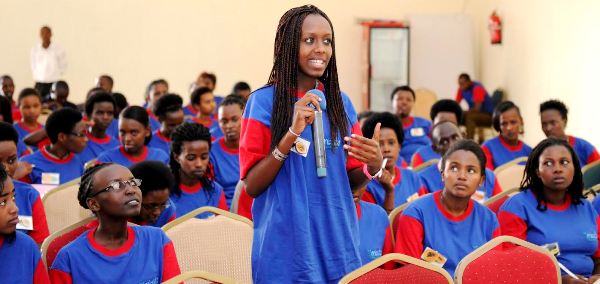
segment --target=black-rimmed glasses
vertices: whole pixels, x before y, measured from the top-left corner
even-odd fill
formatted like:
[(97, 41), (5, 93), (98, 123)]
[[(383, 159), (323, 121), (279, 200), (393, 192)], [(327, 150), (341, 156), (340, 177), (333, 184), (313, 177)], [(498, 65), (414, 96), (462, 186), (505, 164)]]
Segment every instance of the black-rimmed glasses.
[(115, 181), (111, 182), (108, 186), (93, 194), (89, 196), (91, 198), (96, 196), (104, 192), (111, 192), (109, 191), (118, 192), (122, 191), (128, 186), (135, 187), (139, 187), (143, 181), (140, 179), (133, 178), (133, 179), (122, 181)]

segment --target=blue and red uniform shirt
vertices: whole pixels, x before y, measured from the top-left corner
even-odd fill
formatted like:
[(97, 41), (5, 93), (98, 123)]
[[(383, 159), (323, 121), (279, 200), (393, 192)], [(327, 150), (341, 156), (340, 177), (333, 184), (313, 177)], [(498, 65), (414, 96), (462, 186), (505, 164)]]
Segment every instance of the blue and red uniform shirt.
[(568, 194), (563, 205), (546, 204), (546, 211), (537, 210), (538, 203), (537, 198), (530, 189), (515, 195), (506, 201), (500, 209), (498, 216), (502, 230), (502, 234), (516, 237), (541, 246), (548, 244), (558, 243), (560, 252), (556, 259), (574, 273), (588, 277), (592, 274), (595, 265), (593, 258), (600, 257), (598, 230), (599, 223), (598, 214), (590, 203), (584, 199), (577, 205), (572, 203)]
[(215, 179), (223, 188), (227, 202), (227, 206), (231, 208), (231, 201), (235, 192), (235, 188), (239, 180), (240, 167), (239, 164), (239, 149), (230, 149), (225, 145), (223, 137), (220, 138), (211, 144), (210, 159), (211, 163), (214, 167), (215, 175)]
[(107, 129), (106, 132), (107, 135), (110, 135), (114, 138), (118, 140), (119, 138), (119, 134), (118, 121), (117, 119), (113, 119), (111, 122), (111, 123)]
[(145, 146), (141, 155), (136, 157), (130, 155), (124, 150), (123, 146), (119, 146), (104, 152), (98, 157), (97, 161), (102, 163), (111, 162), (121, 165), (128, 168), (134, 164), (143, 161), (150, 160), (154, 160), (162, 162), (168, 165), (169, 163), (169, 155), (163, 151), (159, 149), (154, 148)]
[[(17, 122), (13, 124), (15, 129), (18, 133), (19, 137), (19, 141), (23, 143), (24, 145), (24, 140), (26, 136), (36, 131), (43, 129), (44, 125), (38, 123), (36, 128), (30, 128), (26, 126), (23, 122)], [(38, 150), (36, 146), (30, 146), (31, 150), (31, 152), (34, 152)]]
[(180, 270), (172, 243), (162, 230), (158, 228), (143, 226), (128, 226), (128, 239), (121, 247), (114, 249), (109, 249), (97, 243), (94, 237), (97, 227), (89, 230), (60, 250), (50, 269), (50, 277), (53, 283), (160, 283), (180, 274)]
[(160, 130), (157, 130), (153, 132), (152, 138), (149, 142), (147, 146), (150, 147), (163, 150), (165, 153), (169, 154), (170, 152), (170, 147), (171, 141), (170, 137), (163, 136), (160, 132)]
[(413, 155), (420, 147), (425, 146), (431, 146), (432, 143), (428, 135), (430, 133), (432, 126), (431, 122), (423, 118), (419, 117), (409, 117), (410, 121), (406, 124), (403, 124), (404, 140), (401, 147), (400, 154), (405, 161), (410, 161)]
[[(195, 186), (187, 186), (182, 184), (178, 185), (181, 191), (180, 195), (171, 192), (170, 198), (175, 205), (176, 209), (176, 216), (180, 217), (200, 207), (209, 206), (216, 207), (228, 211), (228, 209), (224, 193), (222, 188), (217, 182), (212, 182), (212, 193), (202, 187), (202, 185), (199, 181)], [(199, 218), (206, 218), (212, 215), (208, 213), (204, 213), (195, 217)]]
[(474, 107), (475, 103), (482, 103), (481, 110), (483, 112), (492, 114), (494, 107), (491, 98), (481, 83), (473, 81), (471, 87), (467, 90), (464, 91), (459, 88), (457, 92), (455, 100), (458, 104), (463, 99), (466, 101), (470, 109)]
[(17, 145), (17, 155), (18, 157), (22, 157), (28, 155), (32, 153), (31, 151), (25, 144), (22, 140), (18, 140)]
[[(410, 170), (406, 169), (401, 169), (395, 166), (394, 171), (395, 170), (393, 183), (394, 187), (394, 208), (419, 197), (419, 193), (426, 190), (423, 186), (419, 177), (419, 176)], [(362, 198), (363, 200), (383, 206), (385, 199), (385, 190), (378, 180), (373, 180), (367, 184), (367, 189)]]
[(32, 171), (25, 179), (26, 182), (34, 184), (56, 184), (55, 181), (58, 181), (57, 185), (66, 183), (82, 176), (84, 171), (84, 163), (73, 153), (69, 153), (67, 157), (63, 159), (58, 159), (52, 156), (47, 151), (44, 146), (37, 151), (30, 155), (23, 157), (21, 160), (25, 161), (33, 165)]
[(360, 239), (360, 245), (359, 247), (361, 258), (363, 265), (368, 263), (385, 254), (391, 253), (393, 249), (392, 240), (388, 217), (387, 213), (379, 206), (368, 202), (360, 201), (356, 206), (359, 225)]
[(398, 155), (398, 157), (396, 161), (396, 166), (402, 168), (402, 169), (406, 169), (410, 166), (409, 165), (402, 157), (403, 156)]
[(49, 235), (49, 231), (44, 208), (38, 191), (29, 184), (14, 180), (13, 183), (14, 184), (16, 204), (19, 210), (19, 223), (17, 226), (17, 230), (29, 235), (36, 243), (41, 244)]
[(600, 155), (597, 151), (595, 147), (587, 141), (583, 139), (571, 136), (568, 136), (568, 141), (574, 150), (578, 157), (580, 161), (581, 167), (598, 160), (600, 160)]
[(428, 161), (436, 159), (440, 160), (442, 158), (440, 154), (435, 151), (434, 152), (433, 146), (423, 146), (419, 148), (418, 148), (416, 152), (412, 156), (410, 164), (412, 168), (418, 167), (420, 165)]
[(184, 117), (189, 118), (197, 117), (198, 111), (198, 110), (193, 107), (191, 103), (187, 105), (183, 108), (184, 116)]
[[(317, 178), (314, 150), (310, 148), (314, 145), (311, 124), (305, 128), (299, 137), (311, 143), (305, 156), (291, 151), (273, 181), (262, 194), (255, 198), (252, 207), (252, 215), (254, 223), (254, 234), (252, 256), (253, 283), (336, 282), (348, 273), (361, 266), (359, 247), (359, 230), (355, 205), (351, 192), (348, 171), (361, 168), (363, 164), (355, 159), (348, 157), (343, 149), (342, 137), (362, 133), (357, 119), (357, 115), (347, 95), (340, 93), (343, 103), (349, 128), (347, 133), (341, 133), (334, 141), (329, 133), (331, 125), (327, 113), (329, 109), (323, 111), (323, 123), (327, 160), (327, 178)], [(275, 86), (270, 85), (257, 90), (250, 97), (243, 115), (240, 144), (240, 176), (243, 180), (254, 165), (271, 153), (271, 119), (275, 90)], [(303, 97), (305, 93), (297, 93), (297, 98)], [(318, 88), (323, 90), (323, 85), (319, 83)]]
[(528, 157), (532, 150), (530, 146), (523, 142), (519, 140), (518, 144), (514, 146), (509, 145), (501, 135), (490, 139), (484, 142), (481, 147), (484, 152), (486, 156), (487, 160), (486, 168), (493, 170), (515, 159), (522, 157)]
[(45, 265), (41, 259), (39, 247), (30, 237), (23, 233), (17, 231), (14, 239), (8, 239), (6, 236), (0, 235), (0, 273), (3, 283), (24, 283), (49, 284), (50, 280)]
[(147, 109), (147, 111), (149, 118), (149, 123), (151, 130), (151, 132), (153, 132), (159, 129), (160, 129), (161, 124), (155, 114), (149, 109)]
[[(424, 169), (418, 173), (424, 186), (425, 191), (420, 194), (424, 194), (438, 191), (443, 189), (444, 185), (441, 174), (438, 164), (433, 164)], [(472, 198), (480, 203), (502, 192), (502, 189), (494, 173), (490, 169), (485, 169), (485, 181), (483, 185), (473, 194)]]
[(441, 190), (426, 196), (412, 202), (403, 212), (398, 222), (395, 251), (404, 254), (420, 259), (423, 252), (427, 247), (436, 251), (448, 259), (442, 267), (451, 275), (453, 275), (457, 265), (463, 257), (500, 234), (500, 228), (498, 220), (493, 212), (479, 203), (470, 200), (467, 208), (463, 214), (458, 216), (453, 215), (444, 208), (440, 200)]
[(118, 141), (113, 137), (107, 133), (104, 138), (97, 138), (90, 134), (91, 133), (86, 133), (88, 140), (86, 148), (82, 152), (77, 155), (83, 163), (87, 163), (87, 162), (95, 159), (103, 153), (120, 145)]

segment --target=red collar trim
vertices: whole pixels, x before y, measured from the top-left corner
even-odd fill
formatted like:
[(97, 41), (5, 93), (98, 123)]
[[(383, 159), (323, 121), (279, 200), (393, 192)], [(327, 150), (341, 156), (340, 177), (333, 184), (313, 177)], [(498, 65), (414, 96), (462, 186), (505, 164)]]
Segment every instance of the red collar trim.
[[(296, 98), (300, 99), (301, 98), (305, 95), (305, 92), (303, 92), (296, 90)], [(317, 89), (321, 91), (324, 91), (324, 84), (323, 84), (319, 81), (317, 81)]]
[(119, 149), (122, 155), (130, 161), (134, 163), (137, 163), (145, 160), (148, 154), (148, 150), (147, 146), (145, 146), (143, 147), (143, 151), (141, 155), (137, 157), (133, 156), (129, 154), (125, 151), (123, 146), (120, 146)]
[(393, 182), (394, 185), (396, 185), (400, 183), (401, 179), (401, 172), (399, 167), (395, 166), (394, 168), (395, 176)]
[(193, 194), (199, 192), (202, 188), (202, 186), (200, 182), (197, 183), (197, 184), (190, 186), (189, 186), (182, 184), (179, 185), (181, 190), (186, 193), (191, 194)]
[(135, 231), (129, 226), (127, 226), (128, 237), (125, 243), (121, 246), (115, 249), (109, 249), (99, 244), (95, 240), (94, 235), (98, 227), (96, 227), (92, 230), (89, 230), (88, 233), (87, 238), (90, 244), (94, 249), (107, 256), (111, 256), (113, 257), (121, 255), (128, 252), (132, 247), (134, 243), (135, 239)]
[(47, 151), (45, 147), (40, 147), (42, 148), (39, 148), (41, 155), (48, 160), (54, 163), (61, 164), (65, 164), (71, 161), (74, 157), (75, 156), (74, 153), (70, 152), (67, 157), (66, 157), (63, 159), (58, 159), (54, 157), (49, 153)]
[(94, 142), (98, 144), (106, 144), (110, 142), (111, 140), (111, 136), (106, 134), (104, 138), (98, 138), (92, 135), (91, 133), (87, 132), (86, 131), (86, 135), (89, 140)]
[(361, 207), (360, 200), (357, 204), (356, 202), (356, 208), (358, 219), (359, 221), (361, 217)]
[(148, 113), (149, 117), (154, 119), (157, 120), (156, 116), (150, 109), (146, 109), (147, 113)]
[(198, 113), (198, 110), (195, 109), (192, 105), (193, 104), (190, 104), (186, 106), (186, 109), (191, 113), (195, 115)]
[[(551, 204), (547, 202), (545, 204), (548, 209), (555, 211), (564, 211), (568, 209), (571, 204), (571, 196), (567, 194), (566, 193), (564, 203), (560, 205), (557, 205)], [(535, 198), (537, 199), (537, 195), (530, 189), (529, 190), (534, 197)]]
[(520, 151), (523, 147), (523, 142), (519, 140), (517, 145), (513, 146), (509, 144), (508, 143), (502, 136), (503, 135), (499, 135), (499, 140), (502, 145), (506, 148), (513, 152)]
[(568, 143), (573, 147), (575, 146), (576, 138), (574, 136), (570, 136), (569, 134), (568, 139)]
[(210, 128), (216, 121), (213, 117), (209, 118), (209, 123), (204, 122), (199, 120), (197, 117), (192, 119), (194, 122), (202, 125), (206, 127), (206, 128)]
[(35, 128), (30, 128), (27, 126), (22, 122), (18, 122), (17, 124), (23, 129), (29, 133), (30, 133), (37, 130), (41, 129), (44, 127), (39, 123), (37, 123), (37, 127)]
[(171, 139), (163, 135), (162, 134), (159, 130), (156, 130), (154, 134), (154, 136), (159, 138), (161, 140), (165, 142), (170, 143), (171, 141)]
[(464, 220), (468, 217), (469, 217), (473, 209), (473, 200), (469, 198), (468, 206), (464, 213), (458, 216), (453, 215), (444, 208), (441, 202), (440, 197), (442, 190), (440, 190), (435, 192), (433, 197), (438, 208), (444, 217), (450, 221), (459, 222)]
[(224, 139), (225, 138), (221, 137), (218, 142), (221, 147), (223, 150), (225, 152), (229, 154), (239, 154), (239, 148), (235, 149), (229, 148), (225, 145)]
[(411, 126), (414, 122), (414, 117), (410, 116), (408, 118), (409, 121), (406, 123), (404, 124), (403, 122), (403, 128), (407, 128)]

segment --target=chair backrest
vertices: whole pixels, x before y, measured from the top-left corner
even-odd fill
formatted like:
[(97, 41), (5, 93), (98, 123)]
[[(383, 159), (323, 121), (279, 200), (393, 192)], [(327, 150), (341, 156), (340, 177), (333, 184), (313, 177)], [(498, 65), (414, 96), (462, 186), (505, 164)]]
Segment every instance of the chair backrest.
[(419, 172), (424, 169), (428, 167), (433, 164), (435, 164), (439, 162), (439, 159), (432, 159), (423, 163), (418, 166), (413, 168), (413, 172)]
[(412, 109), (412, 115), (419, 116), (424, 118), (429, 119), (431, 106), (438, 100), (437, 95), (432, 91), (428, 89), (424, 88), (419, 88), (415, 90), (416, 101)]
[(511, 189), (520, 186), (522, 178), (524, 173), (525, 167), (524, 165), (517, 164), (513, 164), (505, 168), (500, 171), (495, 172), (496, 179), (497, 179), (503, 191)]
[(513, 195), (519, 192), (519, 187), (514, 188), (507, 190), (505, 190), (502, 192), (488, 199), (483, 202), (483, 205), (487, 207), (496, 214), (498, 214), (500, 208), (506, 200), (507, 200)]
[(556, 259), (551, 253), (540, 247), (522, 240), (509, 236), (500, 236), (483, 245), (463, 258), (459, 263), (455, 271), (455, 280), (457, 284), (484, 283), (560, 283), (561, 275)]
[(58, 253), (61, 249), (79, 236), (90, 228), (89, 225), (97, 218), (93, 216), (84, 219), (78, 222), (60, 230), (52, 234), (44, 240), (41, 246), (42, 258), (48, 268), (51, 266)]
[[(166, 281), (162, 284), (177, 284), (185, 282), (186, 283), (218, 283), (229, 284), (242, 283), (240, 282), (228, 277), (204, 271), (188, 271)], [(191, 281), (189, 280), (194, 279), (198, 281)], [(205, 281), (199, 281), (203, 279)]]
[(494, 169), (494, 174), (498, 174), (498, 173), (515, 165), (522, 164), (520, 165), (525, 165), (527, 161), (528, 157), (524, 156), (523, 157), (519, 157), (512, 160)]
[(582, 168), (584, 187), (585, 188), (587, 189), (592, 187), (595, 185), (600, 184), (600, 160), (599, 160), (585, 166)]
[(400, 205), (390, 212), (388, 216), (390, 229), (392, 240), (393, 245), (395, 246), (395, 233), (397, 228), (398, 222), (399, 217), (403, 211), (412, 202), (407, 202), (405, 203)]
[[(387, 254), (368, 263), (343, 277), (339, 282), (341, 284), (351, 283), (355, 284), (366, 283), (453, 283), (451, 276), (443, 269), (419, 259), (414, 258), (406, 255), (395, 253)], [(378, 268), (389, 261), (397, 262), (403, 264), (400, 268), (389, 270)]]
[[(253, 233), (253, 223), (245, 218), (229, 212), (213, 207), (201, 207), (167, 224), (162, 228), (173, 243), (180, 267), (182, 272), (198, 270), (219, 274), (245, 283), (252, 283), (251, 270), (251, 256)], [(199, 219), (194, 216), (207, 212), (216, 214), (206, 219)]]
[(90, 211), (85, 209), (80, 206), (77, 199), (77, 194), (80, 180), (79, 178), (59, 186), (49, 191), (42, 197), (42, 201), (45, 211), (50, 235), (70, 225), (87, 218), (92, 215)]

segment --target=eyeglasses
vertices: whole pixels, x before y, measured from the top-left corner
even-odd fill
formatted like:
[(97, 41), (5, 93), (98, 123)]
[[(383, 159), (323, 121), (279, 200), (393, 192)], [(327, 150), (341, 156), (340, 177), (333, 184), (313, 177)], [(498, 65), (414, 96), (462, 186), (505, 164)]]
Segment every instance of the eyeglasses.
[(143, 204), (142, 202), (142, 207), (147, 210), (154, 210), (158, 209), (162, 210), (166, 209), (170, 207), (170, 203), (166, 202), (168, 203), (160, 204), (161, 205), (153, 204)]
[(85, 133), (83, 133), (71, 132), (70, 135), (73, 135), (77, 137), (82, 138), (86, 136)]
[(92, 198), (104, 192), (109, 192), (111, 191), (116, 192), (120, 192), (124, 190), (127, 186), (134, 187), (138, 187), (141, 185), (142, 181), (141, 179), (136, 179), (134, 178), (129, 180), (123, 181), (115, 181), (111, 182), (108, 186), (95, 193), (88, 197)]

